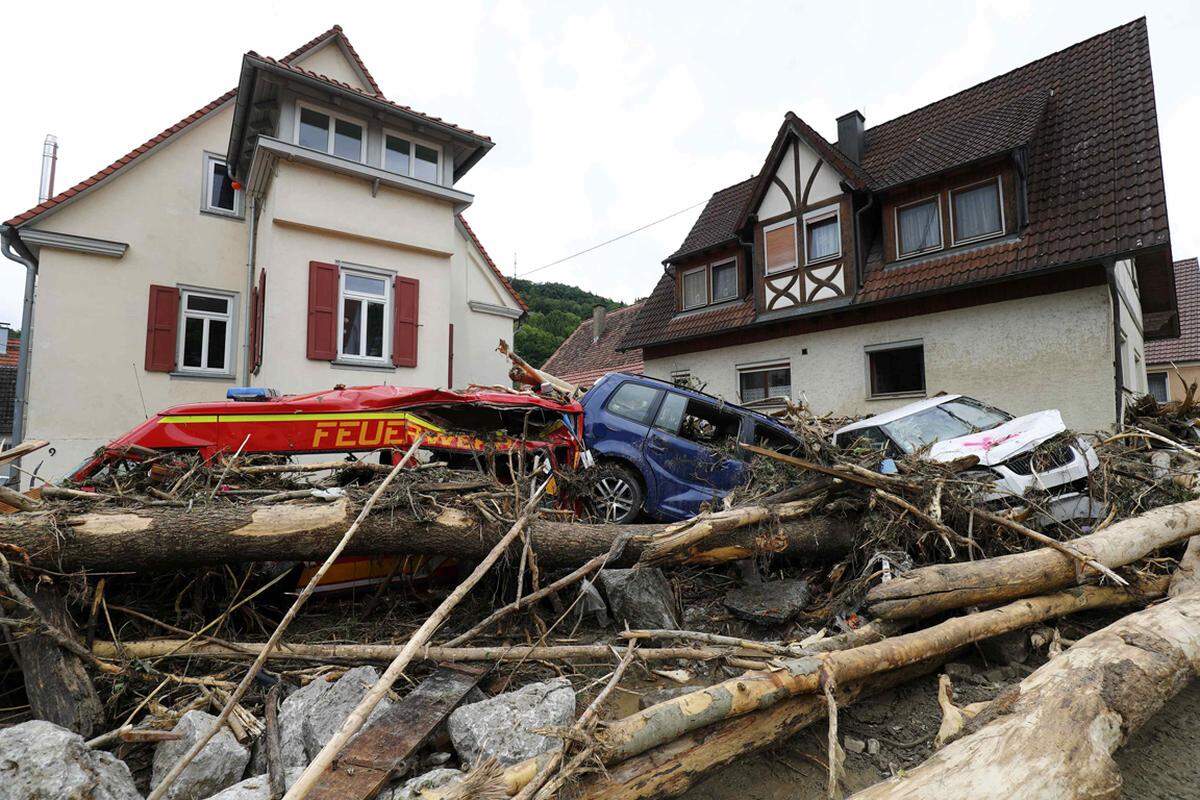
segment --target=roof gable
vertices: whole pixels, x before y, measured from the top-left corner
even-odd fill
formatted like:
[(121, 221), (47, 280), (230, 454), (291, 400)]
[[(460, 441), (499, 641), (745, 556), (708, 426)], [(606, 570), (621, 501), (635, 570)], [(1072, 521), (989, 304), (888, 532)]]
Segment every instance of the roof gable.
[(559, 346), (541, 367), (547, 373), (584, 387), (589, 387), (600, 377), (608, 372), (619, 371), (640, 374), (644, 368), (641, 350), (620, 351), (628, 332), (635, 323), (643, 304), (639, 302), (626, 307), (606, 312), (603, 334), (597, 341), (593, 336), (593, 319), (585, 319)]
[(311, 72), (331, 78), (382, 98), (384, 94), (339, 24), (334, 26), (280, 59), (282, 63), (298, 65)]
[(757, 179), (753, 176), (744, 181), (714, 192), (699, 215), (680, 247), (663, 262), (670, 263), (690, 255), (699, 253), (721, 244), (735, 240), (738, 220)]

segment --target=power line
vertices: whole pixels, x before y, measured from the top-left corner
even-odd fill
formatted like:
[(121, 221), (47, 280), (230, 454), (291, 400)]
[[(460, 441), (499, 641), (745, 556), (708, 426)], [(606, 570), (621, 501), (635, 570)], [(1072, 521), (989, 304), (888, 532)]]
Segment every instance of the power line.
[(695, 208), (707, 202), (707, 198), (661, 218), (577, 252), (530, 270), (513, 277), (524, 277), (591, 252), (671, 219)]

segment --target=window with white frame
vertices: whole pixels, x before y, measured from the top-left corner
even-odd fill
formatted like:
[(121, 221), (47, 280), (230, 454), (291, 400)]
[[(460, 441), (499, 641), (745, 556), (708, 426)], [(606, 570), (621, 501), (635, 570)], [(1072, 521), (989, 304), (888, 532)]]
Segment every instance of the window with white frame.
[(711, 301), (715, 303), (735, 299), (738, 295), (738, 273), (736, 260), (731, 260), (726, 262), (714, 264), (711, 268)]
[(970, 187), (951, 191), (952, 226), (954, 243), (960, 244), (1003, 234), (1002, 194), (999, 177)]
[(785, 363), (738, 369), (739, 395), (741, 403), (749, 403), (766, 400), (770, 398), (791, 399), (791, 383), (790, 366)]
[(682, 273), (682, 309), (687, 310), (708, 304), (706, 267), (699, 267)]
[(234, 186), (234, 182), (229, 173), (225, 160), (219, 156), (205, 153), (203, 167), (204, 176), (202, 210), (209, 212), (232, 216), (240, 216), (242, 212), (242, 191)]
[(304, 104), (299, 104), (296, 125), (296, 141), (300, 146), (320, 151), (347, 159), (360, 162), (364, 162), (366, 137), (364, 126), (358, 121), (320, 110)]
[(217, 374), (231, 373), (230, 352), (233, 300), (231, 295), (199, 290), (181, 289), (181, 322), (179, 336), (177, 361), (180, 371)]
[(822, 209), (805, 215), (804, 222), (806, 263), (810, 264), (840, 257), (841, 250), (840, 211), (835, 207), (831, 209)]
[(409, 137), (390, 132), (385, 132), (383, 146), (383, 165), (386, 170), (426, 181), (435, 183), (439, 182), (441, 152), (439, 148), (420, 142)]
[(391, 302), (390, 282), (385, 276), (375, 273), (342, 268), (340, 272), (341, 292), (340, 316), (342, 334), (340, 344), (339, 356), (351, 359), (360, 359), (384, 362), (388, 356), (388, 322), (391, 318), (390, 308)]
[(898, 256), (902, 258), (941, 249), (942, 245), (940, 204), (937, 196), (895, 208), (895, 223)]

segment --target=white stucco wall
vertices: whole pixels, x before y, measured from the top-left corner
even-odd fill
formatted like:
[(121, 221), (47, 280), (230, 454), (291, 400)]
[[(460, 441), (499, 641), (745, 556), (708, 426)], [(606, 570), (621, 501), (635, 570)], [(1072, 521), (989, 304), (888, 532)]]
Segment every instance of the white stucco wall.
[(1148, 385), (1144, 355), (1145, 349), (1139, 288), (1136, 279), (1135, 263), (1131, 258), (1116, 262), (1115, 269), (1118, 292), (1121, 302), (1120, 317), (1122, 336), (1122, 377), (1123, 385), (1128, 392), (1137, 395), (1148, 393)]
[[(160, 409), (180, 403), (221, 399), (233, 381), (178, 377), (143, 370), (149, 285), (188, 284), (238, 293), (237, 329), (243, 315), (247, 225), (241, 220), (200, 213), (204, 151), (223, 153), (228, 141), (233, 106), (229, 104), (92, 191), (35, 224), (35, 228), (129, 243), (125, 257), (116, 259), (41, 248), (33, 334), (26, 438), (50, 440), (54, 450), (26, 460), (26, 469), (42, 464), (41, 475), (54, 479), (75, 466), (92, 451)], [(233, 370), (240, 367), (240, 349), (233, 348)]]
[(352, 67), (336, 42), (331, 42), (297, 60), (293, 63), (305, 69), (334, 79), (348, 84), (363, 91), (370, 92), (375, 91), (361, 79), (358, 72)]
[(1019, 415), (1047, 408), (1060, 408), (1068, 426), (1087, 432), (1108, 427), (1114, 422), (1113, 343), (1108, 287), (1095, 287), (938, 313), (655, 359), (646, 358), (645, 374), (669, 380), (673, 371), (686, 370), (707, 385), (706, 391), (737, 402), (737, 367), (754, 363), (785, 362), (791, 365), (793, 399), (806, 399), (817, 413), (872, 414), (910, 402), (913, 398), (870, 400), (864, 347), (919, 338), (924, 344), (927, 394), (943, 391), (970, 395)]

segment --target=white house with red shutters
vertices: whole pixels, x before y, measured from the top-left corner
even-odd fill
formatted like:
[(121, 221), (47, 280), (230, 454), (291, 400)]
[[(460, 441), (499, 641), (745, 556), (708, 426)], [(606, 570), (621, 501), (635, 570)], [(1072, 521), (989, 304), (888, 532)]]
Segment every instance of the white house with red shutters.
[(165, 406), (223, 398), (232, 385), (263, 386), (291, 394), (345, 385), (382, 384), (450, 387), (504, 382), (507, 365), (493, 351), (526, 310), (461, 215), (474, 199), (455, 185), (494, 145), (488, 137), (387, 99), (341, 29), (336, 26), (281, 59), (245, 53), (235, 87), (90, 177), (0, 226), (5, 254), (37, 276), (31, 324), (27, 322), (19, 412), (22, 437), (51, 440), (49, 453), (24, 465), (49, 480), (63, 475), (95, 449)]

